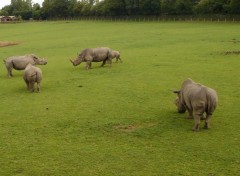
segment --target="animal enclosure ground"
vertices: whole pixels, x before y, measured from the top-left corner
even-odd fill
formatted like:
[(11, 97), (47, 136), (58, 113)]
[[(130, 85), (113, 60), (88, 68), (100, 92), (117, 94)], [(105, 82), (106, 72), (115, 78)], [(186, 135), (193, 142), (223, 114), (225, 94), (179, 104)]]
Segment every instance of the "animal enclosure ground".
[[(121, 176), (132, 175), (154, 175), (215, 176), (238, 175), (240, 171), (239, 106), (240, 68), (240, 54), (225, 53), (240, 50), (240, 27), (239, 23), (197, 22), (110, 22), (88, 21), (60, 21), (56, 22), (25, 23), (0, 25), (1, 29), (0, 37), (2, 41), (21, 41), (21, 45), (0, 48), (0, 55), (2, 60), (13, 55), (35, 54), (40, 57), (48, 58), (48, 64), (40, 67), (43, 72), (43, 80), (41, 86), (41, 93), (29, 93), (26, 89), (22, 76), (23, 72), (14, 70), (12, 79), (8, 79), (5, 64), (0, 64), (0, 109), (0, 175), (82, 175), (93, 176), (100, 175), (109, 176), (116, 175)], [(193, 120), (186, 119), (187, 114), (178, 114), (174, 105), (175, 95), (170, 91), (179, 89), (182, 81), (189, 77), (196, 81), (213, 88), (218, 92), (219, 103), (210, 123), (212, 129), (204, 130), (202, 121), (200, 132), (196, 133), (192, 132)], [(105, 46), (120, 51), (123, 63), (113, 63), (112, 69), (107, 65), (100, 69), (101, 63), (92, 63), (92, 70), (85, 70), (85, 62), (77, 67), (73, 67), (69, 60), (75, 58), (83, 48)]]
[(17, 45), (19, 44), (19, 42), (15, 42), (5, 41), (0, 41), (0, 47), (4, 47), (8, 46)]

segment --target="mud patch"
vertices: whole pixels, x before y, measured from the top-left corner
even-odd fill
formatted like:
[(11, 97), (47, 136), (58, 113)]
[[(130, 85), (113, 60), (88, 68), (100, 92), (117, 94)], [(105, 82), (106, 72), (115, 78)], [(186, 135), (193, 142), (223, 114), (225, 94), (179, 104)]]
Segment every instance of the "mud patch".
[(117, 125), (119, 126), (115, 126), (114, 128), (120, 131), (125, 132), (131, 132), (137, 129), (138, 128), (140, 128), (138, 126), (130, 125), (127, 126), (123, 125)]
[(228, 41), (222, 41), (220, 42), (225, 42), (234, 43), (232, 44), (240, 43), (240, 40), (238, 40), (234, 38)]
[(139, 124), (131, 125), (120, 125), (114, 126), (115, 129), (120, 131), (123, 132), (130, 133), (135, 131), (139, 129), (147, 128), (151, 128), (157, 125), (154, 123), (146, 123), (148, 124), (137, 125)]
[(16, 42), (4, 41), (0, 41), (0, 47), (4, 47), (16, 45), (20, 44), (20, 42)]
[(240, 41), (234, 38), (229, 42), (235, 43), (239, 43)]
[(231, 54), (235, 55), (239, 55), (240, 53), (240, 51), (227, 51), (223, 54), (228, 55), (233, 55)]

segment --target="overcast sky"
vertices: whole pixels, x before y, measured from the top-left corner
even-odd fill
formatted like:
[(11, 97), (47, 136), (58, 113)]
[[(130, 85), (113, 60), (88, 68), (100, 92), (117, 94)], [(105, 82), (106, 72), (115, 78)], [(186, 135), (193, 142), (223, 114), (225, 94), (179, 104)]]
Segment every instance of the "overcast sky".
[[(5, 6), (8, 5), (12, 4), (11, 3), (11, 0), (0, 0), (0, 9)], [(38, 4), (42, 5), (42, 2), (45, 0), (32, 0), (33, 3), (40, 3)]]

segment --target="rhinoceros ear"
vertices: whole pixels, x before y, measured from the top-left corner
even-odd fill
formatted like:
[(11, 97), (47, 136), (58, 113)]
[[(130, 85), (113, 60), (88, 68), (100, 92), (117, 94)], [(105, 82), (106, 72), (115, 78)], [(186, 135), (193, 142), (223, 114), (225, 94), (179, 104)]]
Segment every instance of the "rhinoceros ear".
[(180, 90), (176, 90), (178, 91), (173, 91), (173, 93), (179, 94), (180, 92)]
[(32, 55), (32, 57), (34, 60), (38, 60), (38, 58), (34, 55)]

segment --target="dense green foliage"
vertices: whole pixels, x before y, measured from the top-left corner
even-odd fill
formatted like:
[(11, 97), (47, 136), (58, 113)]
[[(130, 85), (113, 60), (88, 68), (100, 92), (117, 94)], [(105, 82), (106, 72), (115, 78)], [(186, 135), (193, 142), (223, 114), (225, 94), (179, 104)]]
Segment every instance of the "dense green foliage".
[(22, 16), (23, 19), (27, 19), (31, 18), (36, 19), (63, 18), (68, 17), (91, 16), (144, 16), (149, 15), (153, 16), (166, 15), (200, 15), (204, 14), (211, 15), (215, 14), (228, 15), (233, 15), (240, 14), (240, 0), (101, 0), (103, 1), (95, 0), (79, 0), (81, 1), (73, 0), (44, 0), (41, 8), (39, 4), (32, 4), (31, 0), (23, 1), (25, 0), (12, 0), (10, 6), (6, 6), (1, 10), (1, 14), (8, 15), (13, 15)]
[[(39, 66), (43, 72), (43, 79), (40, 93), (29, 93), (22, 78), (22, 71), (13, 71), (14, 77), (8, 80), (5, 66), (0, 64), (0, 98), (0, 128), (0, 175), (79, 175), (94, 176), (99, 175), (108, 176), (129, 176), (181, 175), (188, 176), (239, 175), (240, 170), (239, 165), (240, 161), (239, 116), (240, 56), (231, 51), (240, 51), (240, 26), (236, 23), (186, 23), (178, 22), (144, 23), (112, 22), (66, 21), (64, 22), (41, 22), (35, 23), (1, 24), (0, 39), (6, 41), (22, 42), (18, 45), (0, 48), (2, 59), (10, 56), (32, 53), (48, 59), (48, 64), (44, 66)], [(216, 89), (219, 97), (219, 103), (211, 122), (211, 129), (207, 130), (202, 129), (196, 133), (191, 131), (194, 121), (185, 119), (188, 114), (177, 114), (174, 102), (175, 96), (171, 90), (180, 88), (181, 83), (187, 77)], [(74, 68), (68, 58), (75, 58), (78, 52), (87, 47), (96, 47), (98, 46), (108, 46), (121, 52), (123, 63), (114, 63), (112, 69), (107, 66), (100, 68), (100, 63), (93, 63), (93, 69), (85, 70), (85, 63)]]

